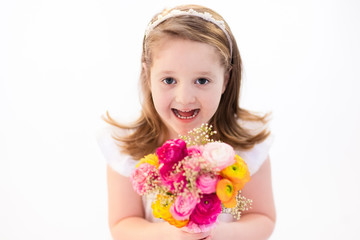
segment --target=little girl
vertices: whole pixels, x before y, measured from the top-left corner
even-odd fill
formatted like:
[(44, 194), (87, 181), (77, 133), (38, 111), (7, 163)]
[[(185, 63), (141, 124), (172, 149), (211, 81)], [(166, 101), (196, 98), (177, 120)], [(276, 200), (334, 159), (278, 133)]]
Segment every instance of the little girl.
[[(275, 226), (275, 212), (271, 181), (270, 161), (268, 155), (271, 137), (266, 128), (267, 116), (258, 116), (238, 107), (241, 82), (241, 61), (238, 47), (229, 27), (220, 15), (208, 8), (194, 5), (187, 5), (164, 11), (152, 19), (145, 32), (141, 62), (142, 66), (140, 79), (143, 97), (141, 117), (131, 125), (126, 126), (116, 122), (108, 113), (104, 120), (110, 124), (99, 132), (98, 141), (108, 164), (108, 182), (109, 224), (113, 239), (157, 239), (212, 239), (216, 240), (247, 239), (268, 239)], [(232, 216), (224, 213), (219, 215), (219, 224), (209, 232), (197, 233), (190, 233), (153, 217), (150, 202), (135, 193), (129, 177), (139, 159), (148, 154), (152, 153), (168, 139), (178, 138), (179, 133), (183, 135), (195, 127), (199, 127), (203, 123), (209, 123), (217, 131), (216, 138), (233, 146), (237, 153), (247, 162), (252, 180), (242, 189), (242, 194), (253, 201), (252, 208), (242, 214), (240, 220), (234, 220)]]

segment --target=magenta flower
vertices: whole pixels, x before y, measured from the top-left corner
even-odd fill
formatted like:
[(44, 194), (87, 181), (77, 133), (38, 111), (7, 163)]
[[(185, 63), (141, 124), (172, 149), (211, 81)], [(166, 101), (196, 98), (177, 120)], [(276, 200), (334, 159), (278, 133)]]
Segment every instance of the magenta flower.
[(171, 205), (170, 210), (171, 215), (177, 220), (185, 220), (189, 219), (190, 214), (192, 213), (195, 208), (195, 207), (200, 200), (195, 194), (189, 192), (188, 191), (186, 195), (184, 191), (184, 194), (179, 195), (175, 200), (173, 204)]
[(205, 145), (203, 153), (203, 158), (206, 160), (211, 164), (214, 171), (220, 171), (225, 168), (235, 163), (235, 152), (231, 146), (225, 143), (216, 142), (212, 142)]
[(143, 195), (144, 194), (152, 188), (149, 184), (150, 181), (155, 181), (158, 177), (157, 171), (156, 167), (148, 163), (143, 163), (133, 171), (130, 177), (134, 189), (139, 195)]
[(215, 176), (211, 174), (201, 174), (196, 180), (196, 184), (198, 188), (204, 194), (208, 194), (216, 192), (216, 187), (217, 183), (219, 180), (220, 179), (219, 176)]
[(218, 215), (221, 213), (221, 202), (217, 196), (215, 192), (211, 194), (204, 194), (200, 199), (200, 201), (196, 206), (193, 212), (190, 216), (189, 227), (193, 224), (197, 225), (199, 226), (201, 230), (204, 229), (210, 228), (212, 225), (216, 223)]
[(174, 140), (169, 140), (165, 142), (162, 146), (157, 149), (157, 155), (159, 159), (159, 164), (164, 163), (162, 164), (166, 165), (171, 163), (174, 164), (185, 158), (188, 154), (185, 141), (181, 139), (172, 139)]
[(176, 139), (172, 140), (167, 140), (162, 146), (157, 149), (157, 153), (159, 160), (160, 165), (159, 172), (162, 183), (166, 186), (171, 190), (177, 189), (181, 189), (186, 185), (186, 180), (182, 173), (175, 173), (175, 168), (177, 163), (185, 158), (188, 154), (185, 141), (181, 139)]

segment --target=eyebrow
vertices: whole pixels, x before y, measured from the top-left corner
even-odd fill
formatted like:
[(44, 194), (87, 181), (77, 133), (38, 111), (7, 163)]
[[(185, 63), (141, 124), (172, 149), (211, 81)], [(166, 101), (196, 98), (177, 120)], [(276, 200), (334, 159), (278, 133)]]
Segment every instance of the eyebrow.
[(214, 74), (210, 71), (201, 71), (199, 72), (196, 73), (200, 75), (206, 75), (211, 76)]
[[(213, 73), (210, 71), (198, 71), (200, 72), (196, 72), (194, 73), (198, 75), (213, 76)], [(164, 70), (166, 71), (161, 71), (160, 74), (170, 74), (170, 75), (175, 73), (174, 71), (168, 70)]]
[(160, 74), (172, 74), (175, 72), (173, 71), (167, 70), (169, 71), (161, 71)]

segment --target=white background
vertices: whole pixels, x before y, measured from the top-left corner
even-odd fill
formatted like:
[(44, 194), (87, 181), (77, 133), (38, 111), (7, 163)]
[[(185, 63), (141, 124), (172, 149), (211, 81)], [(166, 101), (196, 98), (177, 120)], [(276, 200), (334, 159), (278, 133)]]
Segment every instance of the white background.
[[(102, 114), (109, 110), (111, 114), (120, 115), (126, 121), (136, 116), (139, 110), (138, 83), (141, 46), (144, 29), (153, 15), (164, 8), (184, 3), (184, 1), (121, 1), (83, 0), (42, 1), (0, 0), (0, 239), (110, 239), (107, 226), (107, 211), (105, 163), (96, 143), (94, 135)], [(360, 239), (360, 186), (359, 162), (360, 108), (360, 2), (355, 0), (293, 1), (284, 0), (272, 1), (205, 1), (192, 1), (213, 8), (227, 20), (237, 40), (243, 59), (245, 72), (241, 100), (242, 107), (261, 112), (273, 111), (272, 129), (276, 138), (271, 151), (274, 191), (278, 216), (277, 225), (272, 239)]]

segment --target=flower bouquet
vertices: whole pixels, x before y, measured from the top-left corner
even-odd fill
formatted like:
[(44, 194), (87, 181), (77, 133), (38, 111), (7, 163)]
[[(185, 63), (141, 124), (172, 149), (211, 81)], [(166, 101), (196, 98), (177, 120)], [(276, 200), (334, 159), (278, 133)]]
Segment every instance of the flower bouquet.
[(235, 218), (239, 219), (242, 211), (248, 210), (252, 201), (242, 196), (240, 191), (250, 179), (250, 174), (246, 164), (242, 158), (238, 156), (230, 145), (221, 142), (217, 142), (210, 138), (215, 132), (206, 123), (201, 126), (191, 131), (186, 136), (182, 136), (178, 139), (169, 140), (156, 150), (156, 154), (149, 154), (140, 160), (131, 176), (133, 187), (138, 194), (153, 198), (151, 206), (155, 217), (160, 218), (177, 227), (185, 227), (188, 232), (202, 232), (210, 230), (217, 221), (218, 215), (223, 212), (232, 214)]

